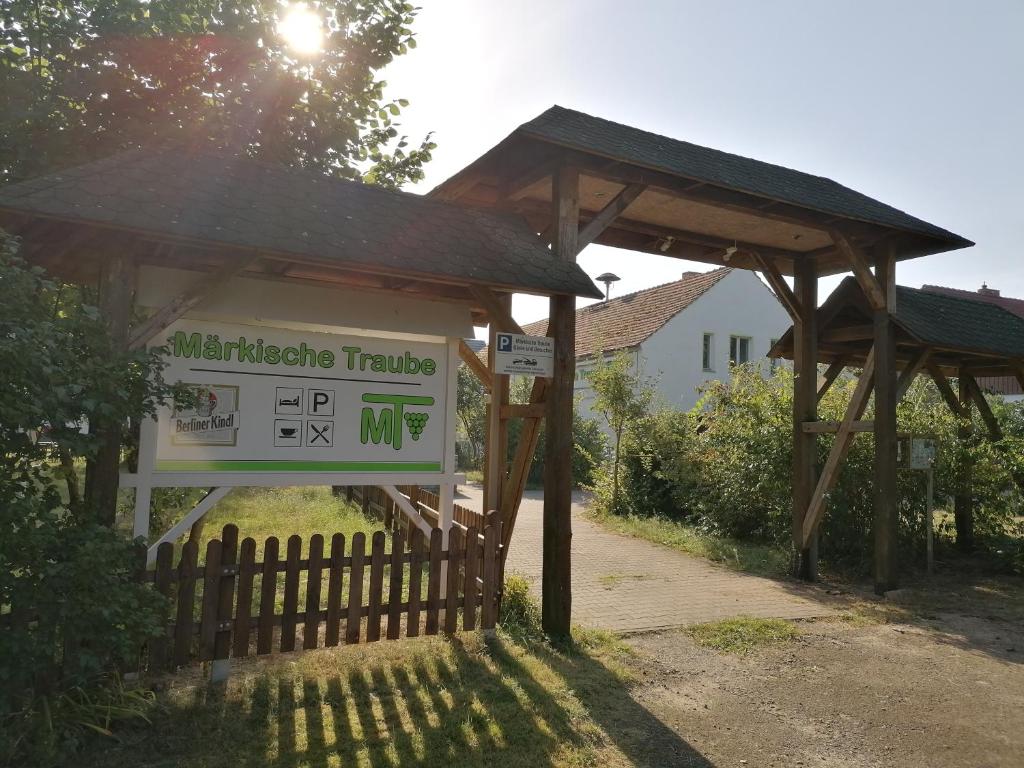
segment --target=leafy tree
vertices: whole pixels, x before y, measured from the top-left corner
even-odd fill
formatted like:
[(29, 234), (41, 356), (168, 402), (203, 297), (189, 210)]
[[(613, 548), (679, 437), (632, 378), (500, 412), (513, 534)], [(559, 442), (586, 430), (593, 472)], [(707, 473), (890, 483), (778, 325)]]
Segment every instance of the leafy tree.
[(66, 735), (56, 732), (52, 714), (70, 691), (96, 686), (96, 676), (131, 661), (142, 640), (159, 630), (162, 598), (133, 577), (138, 558), (130, 543), (87, 507), (78, 474), (84, 459), (96, 454), (98, 438), (78, 426), (102, 418), (121, 420), (130, 415), (148, 415), (170, 394), (160, 379), (161, 360), (155, 351), (115, 352), (96, 310), (81, 300), (81, 292), (49, 281), (40, 269), (28, 267), (17, 255), (14, 239), (0, 238), (0, 553), (0, 610), (5, 614), (0, 633), (0, 764), (46, 764)]
[(594, 395), (593, 409), (602, 414), (612, 434), (611, 480), (612, 484), (611, 509), (613, 513), (619, 511), (620, 469), (623, 438), (628, 430), (636, 429), (648, 415), (656, 391), (651, 382), (634, 363), (628, 352), (621, 350), (609, 359), (599, 355), (595, 366), (585, 373)]
[(485, 391), (483, 385), (472, 371), (463, 363), (458, 369), (457, 388), (457, 414), (472, 450), (472, 460), (474, 468), (479, 466), (486, 429), (486, 412)]
[(429, 135), (411, 149), (394, 122), (407, 100), (384, 100), (385, 82), (376, 77), (377, 71), (416, 44), (410, 27), (417, 9), (401, 0), (314, 0), (308, 10), (324, 21), (322, 50), (304, 55), (289, 46), (278, 28), (289, 7), (277, 2), (240, 2), (236, 0), (8, 0), (0, 5), (0, 181), (27, 177), (125, 149), (170, 140), (243, 149), (265, 159), (317, 169), (332, 175), (394, 187), (419, 178), (434, 146)]

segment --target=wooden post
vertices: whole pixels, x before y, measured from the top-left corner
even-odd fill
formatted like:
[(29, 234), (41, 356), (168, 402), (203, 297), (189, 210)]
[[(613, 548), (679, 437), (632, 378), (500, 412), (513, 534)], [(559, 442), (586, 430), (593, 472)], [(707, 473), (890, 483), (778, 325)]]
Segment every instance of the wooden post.
[(876, 278), (885, 295), (885, 306), (874, 310), (875, 382), (875, 403), (874, 434), (875, 447), (874, 528), (875, 543), (874, 562), (874, 588), (876, 593), (881, 594), (896, 587), (898, 582), (897, 563), (898, 511), (897, 488), (897, 381), (895, 330), (891, 315), (895, 307), (895, 253), (891, 248), (876, 253)]
[(817, 532), (811, 539), (807, 547), (803, 547), (803, 525), (817, 482), (817, 434), (804, 432), (803, 423), (817, 420), (818, 387), (817, 382), (817, 285), (816, 264), (812, 258), (803, 257), (795, 264), (794, 291), (801, 313), (794, 323), (794, 374), (793, 433), (794, 437), (792, 531), (794, 547), (793, 575), (810, 582), (817, 578)]
[(958, 398), (962, 414), (958, 431), (962, 459), (958, 471), (956, 490), (954, 501), (954, 514), (957, 548), (968, 553), (974, 546), (973, 515), (973, 466), (968, 452), (970, 439), (973, 433), (973, 406), (971, 392), (967, 377), (962, 372), (958, 377)]
[[(573, 393), (575, 366), (575, 298), (567, 294), (551, 297), (548, 335), (554, 337), (554, 371), (547, 395), (544, 482), (542, 600), (542, 627), (548, 635), (566, 637), (570, 634), (571, 614), (571, 524)], [(554, 237), (552, 250), (556, 259), (575, 262), (579, 224), (579, 175), (577, 169), (562, 167), (553, 176)]]
[[(485, 440), (483, 512), (499, 508), (507, 470), (507, 420), (502, 418), (502, 408), (509, 403), (509, 375), (494, 375), (494, 360), (497, 348), (497, 333), (502, 330), (496, 318), (491, 317), (489, 323), (488, 346), (488, 367), (492, 374), (492, 387), (488, 398), (486, 431)], [(511, 311), (511, 295), (505, 295), (498, 299), (507, 311)]]
[[(119, 420), (99, 419), (89, 427), (99, 438), (100, 443), (96, 456), (86, 464), (86, 506), (96, 521), (111, 528), (115, 523), (119, 482), (122, 424)], [(115, 353), (119, 353), (127, 348), (136, 281), (137, 268), (133, 258), (123, 253), (114, 252), (103, 261), (99, 284), (99, 310), (105, 321)]]

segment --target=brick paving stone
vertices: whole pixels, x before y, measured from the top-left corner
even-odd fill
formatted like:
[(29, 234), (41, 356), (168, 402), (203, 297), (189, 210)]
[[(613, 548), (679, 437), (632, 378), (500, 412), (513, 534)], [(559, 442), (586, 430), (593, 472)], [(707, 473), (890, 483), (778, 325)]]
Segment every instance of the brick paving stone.
[[(836, 613), (829, 599), (817, 587), (735, 572), (718, 564), (653, 543), (608, 531), (584, 516), (584, 497), (576, 494), (573, 506), (573, 622), (583, 626), (622, 632), (642, 632), (718, 620), (741, 615), (769, 618), (799, 619), (826, 616)], [(542, 493), (528, 491), (521, 505), (508, 556), (507, 571), (520, 573), (530, 580), (535, 595), (540, 598), (542, 539)], [(478, 486), (461, 486), (459, 504), (479, 509), (483, 499)]]

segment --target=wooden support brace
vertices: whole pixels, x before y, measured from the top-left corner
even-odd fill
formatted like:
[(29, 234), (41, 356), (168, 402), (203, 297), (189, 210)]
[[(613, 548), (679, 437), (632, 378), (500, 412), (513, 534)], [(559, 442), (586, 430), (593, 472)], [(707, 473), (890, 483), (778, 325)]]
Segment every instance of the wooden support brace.
[[(804, 433), (823, 434), (838, 433), (842, 427), (843, 422), (839, 421), (812, 421), (803, 423), (803, 429)], [(868, 433), (873, 431), (874, 427), (874, 422), (870, 420), (854, 420), (848, 427), (851, 432), (858, 433)]]
[(831, 387), (834, 382), (846, 367), (845, 361), (837, 360), (829, 365), (824, 374), (822, 383), (817, 391), (817, 401), (820, 402)]
[[(504, 485), (500, 508), (502, 527), (503, 558), (507, 553), (509, 545), (539, 437), (542, 422), (540, 418), (528, 418), (523, 423), (515, 455), (513, 459), (507, 481)], [(531, 392), (530, 405), (538, 405), (543, 403), (548, 381), (542, 378), (536, 378)]]
[(541, 180), (553, 175), (560, 162), (560, 157), (544, 161), (533, 166), (522, 173), (518, 176), (500, 184), (500, 196), (504, 202), (513, 202), (523, 197), (528, 189)]
[(211, 277), (203, 277), (164, 306), (132, 331), (128, 344), (129, 349), (134, 350), (142, 348), (146, 343), (204, 300), (219, 290), (238, 274), (249, 267), (258, 257), (253, 255), (239, 261), (232, 261), (224, 265)]
[(837, 249), (850, 265), (855, 276), (862, 288), (872, 308), (876, 310), (884, 310), (887, 306), (886, 294), (876, 276), (872, 273), (869, 262), (865, 254), (844, 235), (836, 230), (830, 233)]
[(751, 254), (767, 281), (784, 307), (795, 323), (803, 316), (801, 304), (785, 280), (781, 272), (773, 260), (756, 251)]
[(843, 461), (848, 453), (854, 434), (853, 425), (864, 412), (871, 394), (874, 381), (874, 348), (872, 347), (857, 385), (819, 479), (803, 522), (803, 546), (808, 546), (823, 515), (826, 496), (836, 482)]
[(958, 418), (968, 418), (969, 415), (964, 405), (953, 390), (947, 378), (934, 362), (928, 361), (925, 366), (935, 383), (940, 393), (947, 405)]
[(961, 371), (961, 375), (966, 381), (971, 398), (977, 407), (982, 418), (985, 423), (989, 433), (990, 439), (994, 442), (1000, 442), (1004, 436), (998, 421), (993, 413), (985, 396), (973, 375)]
[(465, 341), (460, 339), (459, 344), (459, 354), (461, 359), (465, 363), (481, 382), (486, 391), (491, 392), (493, 388), (493, 377), (490, 371), (473, 350), (467, 345)]
[(924, 348), (917, 353), (900, 374), (897, 383), (896, 402), (900, 402), (906, 394), (916, 377), (926, 365), (931, 355), (931, 350), (928, 348)]
[(524, 334), (523, 329), (513, 318), (511, 314), (490, 288), (479, 286), (474, 286), (470, 288), (474, 296), (481, 304), (487, 313), (490, 321), (494, 323), (502, 331), (507, 333)]
[(580, 229), (577, 244), (577, 252), (581, 251), (592, 242), (633, 202), (640, 196), (647, 187), (643, 184), (630, 184), (625, 187), (592, 219)]
[(545, 403), (543, 401), (535, 403), (502, 405), (501, 409), (501, 419), (507, 419), (513, 418), (536, 419), (543, 418), (545, 411)]

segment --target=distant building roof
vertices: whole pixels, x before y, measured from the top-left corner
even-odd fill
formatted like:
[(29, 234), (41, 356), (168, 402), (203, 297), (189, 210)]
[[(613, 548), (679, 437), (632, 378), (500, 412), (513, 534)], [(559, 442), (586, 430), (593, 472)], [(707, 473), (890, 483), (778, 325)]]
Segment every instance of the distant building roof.
[[(898, 358), (905, 360), (916, 350), (925, 347), (935, 350), (933, 359), (946, 366), (955, 367), (971, 363), (998, 368), (1024, 357), (1024, 318), (966, 291), (967, 297), (901, 286), (897, 286), (896, 306), (893, 318), (898, 329), (897, 342)], [(825, 337), (829, 328), (862, 322), (871, 315), (855, 277), (846, 277), (818, 310), (819, 317), (823, 318), (820, 334)], [(846, 359), (852, 364), (861, 363), (873, 339), (865, 338), (859, 343), (847, 342), (844, 348), (819, 350), (819, 360)], [(788, 357), (792, 356), (792, 327), (776, 345), (770, 354)]]
[(596, 298), (603, 295), (577, 264), (555, 258), (521, 217), (325, 176), (320, 172), (264, 162), (231, 151), (170, 146), (126, 151), (100, 160), (33, 179), (0, 187), (0, 223), (32, 217), (117, 229), (138, 234), (294, 257), (312, 263), (413, 277), (420, 276), (461, 284), (480, 284), (542, 294), (572, 294)]
[[(706, 272), (686, 272), (680, 280), (646, 289), (581, 308), (576, 311), (575, 356), (582, 357), (604, 352), (631, 348), (641, 344), (731, 272), (732, 268), (719, 268)], [(528, 335), (546, 335), (548, 320), (543, 319), (522, 327)]]
[[(980, 301), (995, 305), (1024, 318), (1024, 300), (1000, 295), (1000, 290), (991, 288), (984, 284), (977, 292), (942, 286), (926, 284), (922, 286), (922, 290), (928, 292)], [(979, 386), (988, 391), (1004, 395), (1019, 395), (1024, 394), (1024, 389), (1015, 376), (1001, 376), (999, 377), (978, 377)]]

